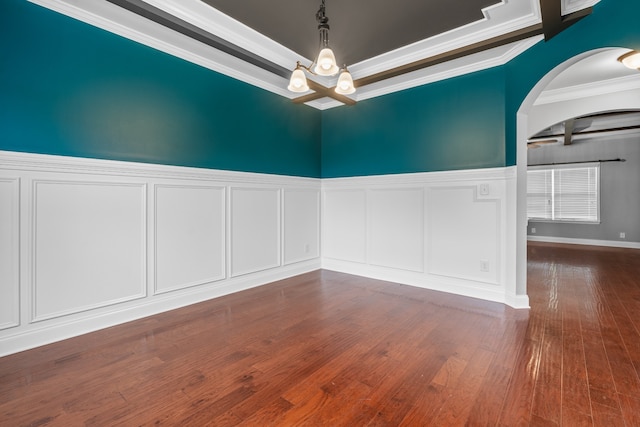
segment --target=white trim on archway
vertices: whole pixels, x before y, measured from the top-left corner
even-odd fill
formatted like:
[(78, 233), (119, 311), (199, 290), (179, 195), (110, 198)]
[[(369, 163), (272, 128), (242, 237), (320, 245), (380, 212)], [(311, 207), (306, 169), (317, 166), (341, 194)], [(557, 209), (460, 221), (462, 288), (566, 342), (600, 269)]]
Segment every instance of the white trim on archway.
[(548, 85), (561, 73), (574, 64), (597, 53), (618, 48), (602, 48), (585, 52), (571, 58), (560, 64), (546, 74), (531, 90), (522, 103), (516, 115), (516, 155), (516, 221), (515, 242), (516, 266), (515, 270), (516, 280), (516, 295), (527, 295), (527, 215), (526, 211), (527, 163), (527, 140), (530, 136), (529, 123), (529, 115), (535, 102)]

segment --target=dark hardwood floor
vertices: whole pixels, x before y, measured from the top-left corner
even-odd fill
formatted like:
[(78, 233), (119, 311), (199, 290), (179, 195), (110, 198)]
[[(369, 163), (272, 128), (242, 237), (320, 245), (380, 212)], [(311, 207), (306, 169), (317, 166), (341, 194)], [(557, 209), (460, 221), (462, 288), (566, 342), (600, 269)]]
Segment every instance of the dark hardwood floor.
[(326, 271), (319, 271), (9, 356), (0, 359), (0, 426), (148, 425), (349, 426), (486, 426), (553, 425), (574, 426), (640, 426), (640, 250), (551, 245), (538, 243), (529, 245), (529, 293), (532, 310), (514, 310), (504, 305)]

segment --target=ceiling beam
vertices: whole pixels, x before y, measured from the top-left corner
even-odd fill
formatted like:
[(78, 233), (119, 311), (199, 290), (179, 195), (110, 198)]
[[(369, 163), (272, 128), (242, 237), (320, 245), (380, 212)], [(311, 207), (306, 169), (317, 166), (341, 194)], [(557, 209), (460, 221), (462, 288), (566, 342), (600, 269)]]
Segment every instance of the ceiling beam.
[(542, 22), (545, 40), (546, 42), (552, 38), (592, 12), (592, 7), (588, 7), (579, 11), (563, 16), (561, 10), (561, 0), (540, 0), (540, 4), (542, 16)]
[[(326, 87), (308, 78), (308, 84), (310, 88), (314, 93), (307, 95), (308, 96), (314, 95), (314, 99), (325, 97), (329, 97), (341, 102), (347, 105), (355, 105), (356, 101), (344, 95), (339, 94), (335, 92), (335, 87)], [(309, 101), (301, 100), (304, 96), (296, 98), (292, 99), (296, 103), (303, 103)]]
[[(546, 41), (550, 39), (578, 21), (592, 13), (592, 6), (562, 17), (560, 0), (540, 0), (542, 15), (542, 22), (528, 27), (466, 46), (416, 61), (358, 79), (354, 81), (354, 86), (357, 88), (411, 72), (416, 71), (449, 61), (522, 40), (539, 35), (544, 35)], [(313, 101), (324, 97), (323, 92), (317, 92), (292, 99), (296, 103), (301, 103)]]
[(105, 0), (111, 3), (154, 22), (214, 48), (288, 80), (290, 76), (291, 71), (256, 54), (240, 47), (222, 38), (208, 32), (147, 3), (141, 0)]
[[(463, 47), (439, 54), (367, 76), (354, 81), (354, 87), (361, 87), (384, 80), (411, 72), (419, 70), (486, 50), (522, 40), (539, 35), (543, 34), (542, 24), (537, 24), (532, 26), (503, 35), (495, 37)], [(316, 92), (316, 93), (305, 95), (301, 97), (294, 98), (293, 102), (308, 102), (325, 97), (322, 93)]]
[[(628, 126), (623, 126), (608, 128), (601, 129), (587, 130), (572, 132), (572, 137), (580, 136), (585, 135), (592, 135), (601, 133), (618, 132), (634, 130), (640, 130), (640, 125), (630, 125)], [(565, 133), (559, 134), (546, 135), (538, 137), (533, 137), (528, 140), (528, 142), (538, 142), (542, 140), (546, 140), (556, 138), (561, 138), (565, 137)]]
[[(291, 71), (253, 53), (172, 15), (141, 0), (105, 0), (111, 3), (189, 37), (228, 54), (288, 80), (290, 77)], [(335, 92), (334, 88), (329, 88), (309, 79), (308, 84), (318, 97), (330, 97), (347, 105), (354, 105), (357, 101)]]
[(398, 76), (415, 71), (484, 51), (490, 49), (526, 39), (542, 34), (542, 27), (539, 23), (532, 26), (499, 36), (446, 52), (403, 65), (355, 80), (353, 84), (357, 87), (368, 85), (379, 81)]
[(572, 135), (574, 130), (575, 124), (575, 119), (571, 118), (573, 119), (566, 120), (564, 125), (565, 129), (564, 136), (564, 145), (571, 145), (572, 141)]
[[(357, 88), (466, 56), (542, 34), (547, 41), (593, 11), (590, 7), (565, 16), (561, 15), (560, 0), (540, 0), (542, 16), (542, 23), (538, 24), (503, 35), (416, 61), (355, 80), (353, 85)], [(256, 54), (240, 47), (174, 16), (141, 0), (106, 0), (109, 2), (228, 54), (288, 80), (290, 76), (291, 71)], [(357, 102), (349, 97), (335, 93), (335, 87), (326, 87), (309, 79), (309, 85), (313, 93), (294, 98), (293, 103), (304, 103), (326, 97), (332, 98), (347, 105), (353, 105)]]

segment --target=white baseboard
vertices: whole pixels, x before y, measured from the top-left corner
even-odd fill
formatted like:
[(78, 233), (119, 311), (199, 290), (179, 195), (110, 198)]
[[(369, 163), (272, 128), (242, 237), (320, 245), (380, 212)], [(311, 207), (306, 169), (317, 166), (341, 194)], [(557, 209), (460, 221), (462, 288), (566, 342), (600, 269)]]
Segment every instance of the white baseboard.
[(536, 235), (536, 236), (528, 235), (528, 241), (538, 242), (557, 243), (581, 245), (595, 246), (614, 247), (623, 248), (640, 249), (640, 242), (621, 241), (601, 240), (591, 239), (571, 238)]
[(61, 322), (41, 322), (39, 326), (32, 328), (28, 331), (16, 330), (14, 334), (5, 336), (0, 339), (0, 357), (74, 337), (95, 331), (187, 306), (256, 287), (319, 269), (320, 264), (318, 259), (280, 268), (240, 277), (208, 286), (195, 287), (188, 292), (173, 293), (157, 295), (150, 299), (145, 299), (129, 304), (115, 305), (106, 310), (90, 312)]
[(406, 285), (473, 298), (510, 305), (514, 308), (528, 308), (528, 296), (507, 299), (501, 287), (497, 287), (489, 284), (467, 280), (439, 277), (435, 275), (429, 275), (379, 267), (363, 264), (346, 262), (337, 260), (323, 259), (322, 264), (323, 269), (379, 280)]
[(527, 295), (521, 295), (505, 294), (505, 303), (510, 306), (516, 309), (529, 309), (530, 307), (529, 303), (529, 299)]

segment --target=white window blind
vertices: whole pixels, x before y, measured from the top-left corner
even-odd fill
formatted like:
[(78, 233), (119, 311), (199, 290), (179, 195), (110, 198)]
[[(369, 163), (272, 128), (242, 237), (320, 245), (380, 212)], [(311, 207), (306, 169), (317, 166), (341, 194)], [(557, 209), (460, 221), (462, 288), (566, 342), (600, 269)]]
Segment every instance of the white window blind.
[(530, 167), (527, 173), (527, 208), (528, 218), (550, 221), (599, 222), (599, 163), (590, 163), (588, 164), (574, 165)]

